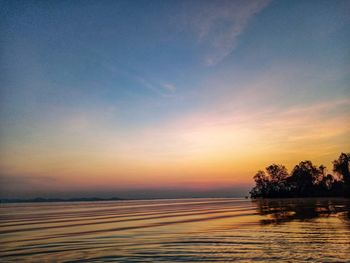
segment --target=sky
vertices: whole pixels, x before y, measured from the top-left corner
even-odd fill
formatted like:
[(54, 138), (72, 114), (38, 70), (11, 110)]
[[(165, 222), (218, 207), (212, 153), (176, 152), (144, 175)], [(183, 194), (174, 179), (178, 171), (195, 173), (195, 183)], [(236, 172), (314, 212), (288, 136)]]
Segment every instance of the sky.
[(253, 184), (252, 178), (257, 171), (272, 163), (285, 164), (289, 171), (301, 160), (312, 160), (316, 165), (325, 164), (330, 172), (333, 160), (342, 152), (350, 152), (350, 1), (267, 1), (170, 1), (1, 1), (0, 16), (0, 122), (0, 196), (9, 198), (99, 196), (118, 196), (126, 198), (150, 198), (246, 195)]

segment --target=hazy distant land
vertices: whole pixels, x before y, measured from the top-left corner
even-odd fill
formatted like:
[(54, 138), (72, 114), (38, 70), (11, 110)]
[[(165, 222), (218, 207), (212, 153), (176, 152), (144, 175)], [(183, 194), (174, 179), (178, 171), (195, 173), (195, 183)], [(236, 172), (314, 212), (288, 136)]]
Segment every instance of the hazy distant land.
[(111, 201), (126, 200), (121, 198), (116, 197), (106, 198), (92, 197), (72, 198), (48, 198), (36, 197), (38, 198), (22, 199), (0, 199), (0, 203), (29, 203), (48, 202), (81, 202), (100, 201)]

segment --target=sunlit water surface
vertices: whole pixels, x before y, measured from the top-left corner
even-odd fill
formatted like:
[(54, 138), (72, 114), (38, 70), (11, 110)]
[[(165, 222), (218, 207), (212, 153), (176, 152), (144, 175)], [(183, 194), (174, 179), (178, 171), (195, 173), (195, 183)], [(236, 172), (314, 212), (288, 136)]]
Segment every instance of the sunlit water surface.
[(53, 203), (19, 204), (0, 204), (0, 262), (99, 262), (103, 261), (118, 262), (222, 262), (234, 261), (251, 262), (350, 262), (350, 201), (343, 199), (270, 200), (254, 201), (243, 199), (179, 199), (171, 200)]

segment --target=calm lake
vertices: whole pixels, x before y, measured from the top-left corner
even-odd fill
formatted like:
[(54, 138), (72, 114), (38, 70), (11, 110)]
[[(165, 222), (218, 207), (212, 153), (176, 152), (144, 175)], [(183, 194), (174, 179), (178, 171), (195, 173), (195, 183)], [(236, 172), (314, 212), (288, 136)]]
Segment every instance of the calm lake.
[(18, 204), (0, 204), (0, 262), (102, 262), (225, 262), (229, 261), (256, 262), (350, 262), (350, 200), (342, 199), (310, 199), (300, 200), (296, 199), (253, 201), (246, 199), (190, 199), (127, 201)]

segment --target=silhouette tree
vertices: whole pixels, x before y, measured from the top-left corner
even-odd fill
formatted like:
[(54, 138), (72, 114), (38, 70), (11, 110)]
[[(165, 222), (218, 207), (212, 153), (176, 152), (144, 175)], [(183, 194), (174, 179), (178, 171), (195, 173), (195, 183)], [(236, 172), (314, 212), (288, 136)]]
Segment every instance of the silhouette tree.
[(340, 178), (344, 183), (344, 193), (346, 196), (350, 196), (350, 153), (341, 153), (338, 159), (333, 161), (333, 170)]
[(272, 196), (285, 196), (289, 190), (288, 188), (287, 190), (286, 178), (288, 177), (288, 173), (286, 167), (282, 165), (273, 164), (267, 167), (266, 168), (267, 174), (269, 175), (270, 181), (270, 188), (271, 188), (270, 192)]
[(287, 169), (282, 165), (273, 164), (267, 167), (266, 166), (266, 171), (259, 170), (254, 177), (256, 185), (250, 192), (251, 198), (266, 197), (270, 198), (279, 197), (297, 197), (320, 196), (350, 196), (350, 154), (342, 153), (337, 160), (333, 161), (333, 172), (338, 175), (339, 180), (331, 174), (327, 174), (326, 167), (322, 165), (318, 167), (312, 164), (312, 162), (308, 160), (300, 162), (299, 164), (295, 166), (290, 175), (288, 173)]
[(265, 172), (261, 170), (259, 170), (254, 177), (254, 182), (255, 180), (256, 186), (250, 191), (251, 196), (256, 197), (260, 197), (267, 196), (269, 193), (269, 189), (270, 181)]
[(307, 160), (308, 161), (303, 161), (296, 165), (293, 170), (290, 177), (289, 176), (288, 181), (291, 186), (291, 187), (298, 196), (313, 196), (315, 193), (315, 188), (314, 186), (319, 182), (321, 177), (322, 177), (322, 172), (320, 169), (313, 165), (311, 161)]
[(282, 165), (273, 164), (267, 167), (266, 166), (266, 170), (271, 179), (272, 182), (274, 183), (278, 183), (282, 182), (288, 177), (288, 173), (286, 168)]
[(322, 187), (327, 190), (330, 190), (332, 188), (332, 184), (333, 184), (335, 179), (334, 178), (331, 174), (328, 174), (322, 178), (321, 185), (325, 187)]
[(350, 153), (346, 154), (342, 152), (338, 159), (333, 161), (333, 171), (339, 175), (340, 175), (342, 180), (345, 182), (349, 182), (350, 180), (350, 166), (349, 168), (350, 162)]
[(287, 169), (282, 165), (272, 164), (266, 168), (267, 175), (264, 171), (258, 171), (254, 178), (256, 185), (250, 192), (251, 196), (258, 197), (262, 197), (266, 196), (273, 197), (277, 196), (286, 195), (287, 190), (286, 183), (286, 179), (288, 175)]

